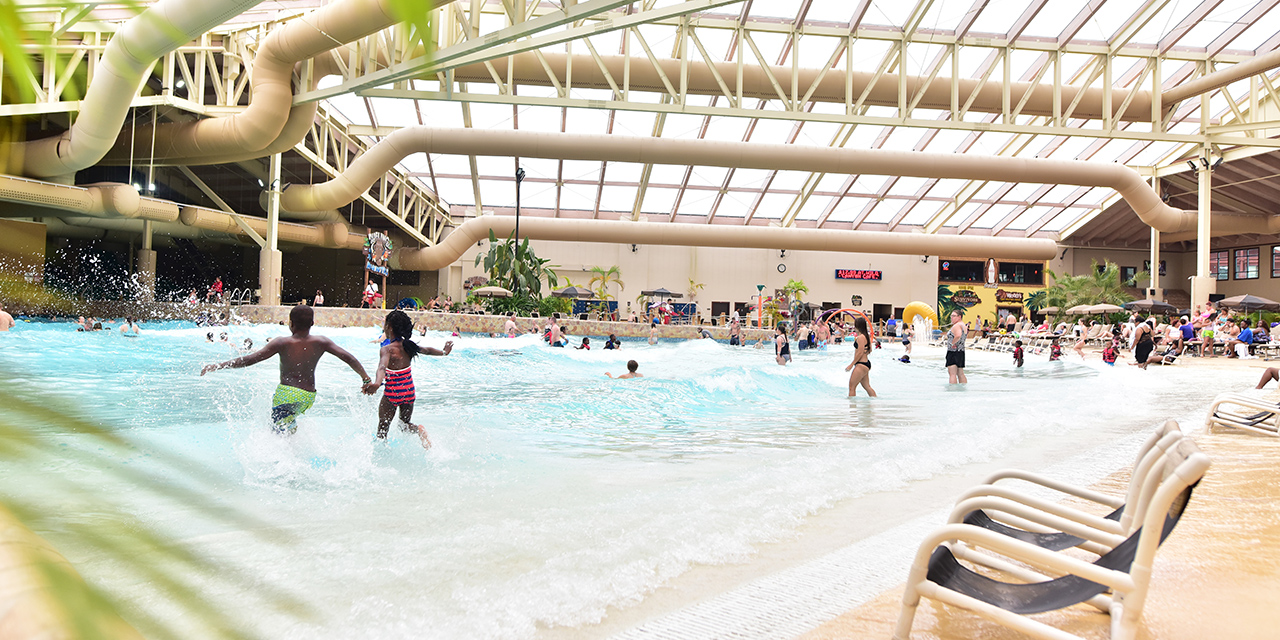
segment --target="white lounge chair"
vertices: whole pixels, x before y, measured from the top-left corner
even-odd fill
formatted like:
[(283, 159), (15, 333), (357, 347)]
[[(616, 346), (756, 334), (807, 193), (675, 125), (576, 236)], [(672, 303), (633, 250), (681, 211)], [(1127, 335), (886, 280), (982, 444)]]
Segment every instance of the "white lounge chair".
[[(971, 525), (948, 524), (927, 537), (917, 553), (905, 589), (895, 640), (908, 640), (920, 598), (927, 597), (971, 611), (1003, 625), (1037, 637), (1059, 640), (1080, 637), (1026, 616), (1086, 602), (1105, 607), (1111, 618), (1111, 637), (1128, 640), (1135, 637), (1150, 582), (1151, 567), (1159, 545), (1182, 516), (1193, 489), (1211, 464), (1190, 439), (1180, 439), (1147, 474), (1141, 493), (1145, 500), (1139, 507), (1140, 524), (1133, 533), (1092, 563)], [(972, 548), (1003, 557), (1015, 582), (978, 573), (963, 565), (952, 549), (973, 553)]]
[(1217, 396), (1210, 408), (1206, 422), (1207, 426), (1219, 426), (1245, 430), (1264, 435), (1275, 436), (1280, 435), (1280, 405), (1252, 396), (1239, 393), (1228, 392)]

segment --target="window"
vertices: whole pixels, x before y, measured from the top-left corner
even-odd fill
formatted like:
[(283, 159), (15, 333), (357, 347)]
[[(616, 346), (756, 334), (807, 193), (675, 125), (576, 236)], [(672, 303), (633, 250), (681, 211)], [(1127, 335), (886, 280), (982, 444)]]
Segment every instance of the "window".
[(1135, 286), (1134, 280), (1137, 272), (1137, 267), (1120, 267), (1120, 280), (1123, 286)]
[(1209, 272), (1210, 276), (1217, 280), (1229, 280), (1229, 272), (1228, 251), (1219, 251), (1217, 252), (1211, 252), (1209, 258)]
[(1246, 279), (1255, 279), (1259, 278), (1260, 248), (1249, 248), (1247, 249), (1237, 249), (1234, 251), (1235, 269), (1235, 279), (1239, 280)]
[(941, 260), (939, 264), (939, 281), (952, 282), (985, 283), (984, 273), (985, 263), (981, 261)]
[(1044, 285), (1043, 264), (1034, 263), (1000, 262), (998, 268), (998, 282), (1004, 284)]
[(1272, 246), (1272, 257), (1271, 278), (1280, 278), (1280, 246)]

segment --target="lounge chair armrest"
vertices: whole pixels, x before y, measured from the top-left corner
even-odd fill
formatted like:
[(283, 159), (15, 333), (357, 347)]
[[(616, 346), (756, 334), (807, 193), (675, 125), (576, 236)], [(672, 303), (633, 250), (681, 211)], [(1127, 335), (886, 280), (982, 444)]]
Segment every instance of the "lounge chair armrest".
[[(1118, 508), (1124, 504), (1124, 499), (1120, 497), (1110, 496), (1093, 490), (1064, 483), (1042, 475), (1014, 469), (1009, 469), (996, 472), (984, 479), (982, 485), (992, 485), (1000, 480), (1007, 479), (1020, 480), (1042, 486), (1053, 490), (1114, 508)], [(961, 499), (968, 495), (963, 493)]]
[(1280, 412), (1280, 405), (1261, 398), (1233, 392), (1227, 392), (1216, 397), (1210, 408), (1210, 414), (1217, 411), (1218, 407), (1223, 404), (1232, 404), (1256, 410), (1260, 412), (1271, 412), (1275, 413)]
[[(1103, 568), (1059, 552), (1050, 551), (1034, 545), (978, 527), (962, 524), (948, 524), (927, 536), (918, 551), (915, 560), (916, 565), (926, 567), (935, 548), (945, 543), (962, 542), (974, 548), (984, 549), (1024, 563), (1043, 573), (1070, 574), (1111, 587), (1120, 592), (1131, 592), (1134, 588), (1134, 582), (1128, 573)], [(917, 572), (914, 565), (912, 573)]]
[(1124, 537), (1119, 523), (1063, 506), (1032, 499), (1032, 505), (1013, 498), (994, 496), (982, 496), (967, 499), (957, 504), (949, 516), (948, 523), (961, 523), (968, 514), (981, 509), (996, 520), (1008, 520), (1005, 515), (1014, 517), (1008, 524), (1022, 528), (1028, 523), (1054, 531), (1066, 533), (1099, 543), (1110, 548), (1123, 541)]

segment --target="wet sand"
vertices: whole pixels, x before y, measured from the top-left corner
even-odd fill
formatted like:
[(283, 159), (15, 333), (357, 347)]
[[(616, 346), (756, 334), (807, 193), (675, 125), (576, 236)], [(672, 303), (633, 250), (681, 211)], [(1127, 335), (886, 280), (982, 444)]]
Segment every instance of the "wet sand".
[[(1168, 640), (1280, 638), (1280, 549), (1280, 439), (1219, 428), (1204, 432), (1202, 425), (1182, 425), (1214, 463), (1194, 494), (1186, 513), (1157, 555), (1138, 639)], [(802, 640), (892, 637), (900, 609), (903, 586), (899, 586), (801, 636)], [(979, 638), (1001, 640), (1027, 637), (969, 612), (925, 599), (917, 610), (912, 639), (946, 639)], [(1039, 614), (1035, 618), (1086, 638), (1109, 638), (1109, 617), (1089, 607), (1079, 605), (1062, 611)], [(1181, 358), (1178, 366), (1202, 367), (1210, 377), (1215, 369), (1247, 367), (1261, 371), (1270, 364), (1259, 360), (1236, 361), (1223, 358)], [(1110, 493), (1122, 493), (1130, 471), (1125, 468), (1096, 487)], [(1266, 394), (1270, 398), (1277, 387), (1273, 385)]]

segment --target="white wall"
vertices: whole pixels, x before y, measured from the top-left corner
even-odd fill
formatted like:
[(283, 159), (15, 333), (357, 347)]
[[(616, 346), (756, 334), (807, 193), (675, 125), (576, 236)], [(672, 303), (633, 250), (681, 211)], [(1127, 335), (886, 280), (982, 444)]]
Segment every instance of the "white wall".
[[(567, 276), (577, 284), (586, 284), (591, 267), (619, 266), (626, 288), (620, 295), (614, 292), (624, 309), (641, 291), (662, 287), (687, 295), (690, 277), (706, 286), (696, 297), (700, 310), (707, 316), (712, 301), (748, 302), (757, 291), (756, 285), (764, 283), (766, 296), (792, 279), (803, 280), (810, 292), (803, 299), (812, 302), (838, 302), (843, 306), (850, 306), (851, 295), (860, 295), (864, 301), (860, 308), (869, 315), (876, 303), (900, 307), (917, 300), (933, 305), (936, 301), (937, 259), (931, 256), (925, 264), (920, 255), (850, 254), (844, 253), (787, 251), (783, 258), (777, 250), (638, 245), (633, 253), (631, 245), (535, 241), (530, 243), (538, 256), (550, 259), (558, 275)], [(836, 280), (835, 269), (861, 269), (883, 271), (882, 281)], [(477, 253), (488, 249), (473, 247), (460, 259), (464, 278), (484, 274), (473, 263)], [(454, 299), (461, 298), (461, 283), (450, 280)], [(776, 270), (779, 263), (787, 266), (785, 274)]]

